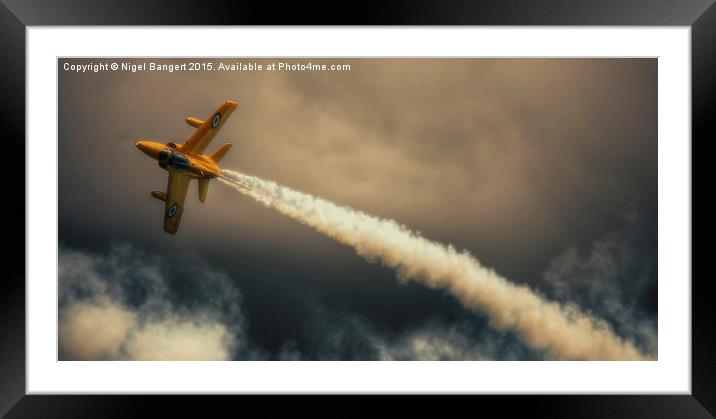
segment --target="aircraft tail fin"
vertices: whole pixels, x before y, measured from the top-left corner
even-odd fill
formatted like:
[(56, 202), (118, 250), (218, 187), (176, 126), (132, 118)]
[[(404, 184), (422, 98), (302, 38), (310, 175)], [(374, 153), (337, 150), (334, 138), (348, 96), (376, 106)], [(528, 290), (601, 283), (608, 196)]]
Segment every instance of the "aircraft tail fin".
[(206, 200), (206, 196), (207, 198), (209, 183), (210, 179), (199, 179), (198, 182), (198, 187), (199, 199), (203, 204)]
[(232, 144), (230, 143), (226, 143), (213, 152), (209, 157), (213, 162), (217, 163), (223, 158), (227, 151), (231, 148)]

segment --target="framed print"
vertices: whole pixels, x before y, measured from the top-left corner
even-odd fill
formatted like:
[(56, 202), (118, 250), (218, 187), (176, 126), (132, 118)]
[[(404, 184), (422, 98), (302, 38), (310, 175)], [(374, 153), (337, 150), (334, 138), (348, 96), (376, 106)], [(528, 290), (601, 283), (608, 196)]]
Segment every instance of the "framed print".
[[(3, 291), (2, 408), (9, 416), (130, 414), (140, 404), (170, 401), (138, 395), (222, 395), (221, 404), (249, 395), (463, 394), (480, 397), (480, 402), (503, 407), (505, 397), (521, 399), (510, 406), (560, 416), (666, 416), (709, 417), (715, 411), (712, 319), (703, 280), (692, 273), (692, 185), (693, 143), (710, 137), (716, 9), (709, 1), (682, 5), (629, 3), (552, 5), (539, 12), (503, 2), (490, 8), (457, 2), (445, 10), (426, 5), (368, 6), (336, 21), (285, 8), (269, 22), (269, 11), (237, 4), (235, 12), (166, 13), (168, 5), (90, 7), (82, 17), (72, 1), (50, 5), (6, 1), (2, 7), (4, 117), (9, 168), (3, 210), (10, 234)], [(171, 399), (170, 404), (184, 412), (195, 399)]]

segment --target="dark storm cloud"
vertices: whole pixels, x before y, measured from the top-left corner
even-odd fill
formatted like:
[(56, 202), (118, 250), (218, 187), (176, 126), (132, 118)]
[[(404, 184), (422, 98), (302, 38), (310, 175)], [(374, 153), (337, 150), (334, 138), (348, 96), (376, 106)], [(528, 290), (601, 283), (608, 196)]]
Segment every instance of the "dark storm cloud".
[[(464, 248), (514, 282), (548, 288), (542, 275), (550, 260), (570, 247), (581, 248), (618, 227), (621, 215), (645, 208), (655, 214), (657, 176), (656, 95), (657, 65), (655, 59), (520, 59), (448, 60), (339, 59), (352, 65), (351, 71), (339, 73), (71, 73), (59, 71), (59, 237), (73, 247), (109, 250), (110, 240), (130, 241), (172, 263), (197, 255), (215, 269), (229, 273), (230, 280), (245, 296), (243, 306), (251, 321), (246, 332), (272, 354), (301, 329), (310, 298), (333, 310), (349, 309), (397, 334), (446, 311), (460, 309), (451, 297), (417, 286), (396, 285), (392, 271), (363, 263), (352, 251), (213, 182), (206, 205), (198, 202), (195, 185), (190, 188), (180, 232), (173, 238), (161, 232), (161, 202), (149, 197), (149, 190), (166, 188), (166, 173), (134, 148), (131, 141), (141, 138), (183, 142), (193, 130), (182, 121), (188, 115), (204, 118), (224, 99), (237, 99), (239, 106), (209, 150), (228, 140), (234, 143), (221, 165), (270, 179), (377, 216), (393, 218), (432, 239)], [(634, 309), (653, 319), (656, 295), (639, 300)], [(190, 296), (194, 285), (187, 281), (180, 291)]]
[(551, 296), (561, 301), (571, 301), (577, 304), (583, 309), (609, 322), (620, 335), (637, 342), (645, 352), (657, 354), (657, 309), (656, 302), (658, 286), (657, 279), (657, 250), (656, 219), (649, 214), (633, 214), (627, 215), (622, 229), (610, 232), (584, 249), (571, 247), (555, 258), (550, 264), (544, 275)]
[(296, 338), (287, 341), (277, 353), (276, 359), (283, 360), (375, 360), (386, 361), (393, 360), (408, 361), (413, 360), (426, 361), (479, 360), (520, 360), (541, 359), (518, 342), (513, 335), (500, 333), (489, 328), (486, 321), (480, 317), (462, 313), (460, 318), (449, 321), (435, 317), (397, 333), (393, 333), (361, 316), (349, 312), (327, 309), (319, 305), (314, 305), (301, 328)]
[[(273, 354), (246, 338), (247, 321), (242, 313), (242, 296), (226, 275), (212, 270), (196, 259), (179, 267), (167, 267), (167, 261), (159, 257), (143, 255), (139, 250), (128, 245), (115, 245), (105, 254), (78, 251), (61, 245), (59, 272), (59, 338), (60, 360), (363, 360), (467, 360), (530, 359), (533, 355), (510, 335), (492, 331), (481, 317), (462, 313), (460, 321), (448, 323), (440, 319), (432, 319), (395, 334), (363, 317), (346, 311), (332, 311), (313, 301), (300, 324), (299, 333), (292, 337), (288, 336)], [(182, 295), (187, 288), (194, 290), (192, 296)]]

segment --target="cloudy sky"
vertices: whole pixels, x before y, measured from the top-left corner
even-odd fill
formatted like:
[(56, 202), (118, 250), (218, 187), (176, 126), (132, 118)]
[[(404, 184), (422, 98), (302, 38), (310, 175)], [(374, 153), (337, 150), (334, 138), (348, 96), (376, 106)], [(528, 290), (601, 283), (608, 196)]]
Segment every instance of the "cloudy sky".
[[(291, 59), (280, 60), (218, 59), (204, 61), (351, 64), (350, 72), (118, 72), (78, 73), (64, 70), (64, 63), (81, 64), (116, 60), (59, 59), (59, 215), (60, 359), (259, 359), (263, 360), (484, 359), (545, 359), (545, 354), (524, 345), (508, 331), (495, 330), (484, 313), (467, 309), (450, 293), (396, 280), (395, 271), (357, 257), (354, 251), (214, 181), (205, 204), (199, 202), (195, 185), (190, 185), (181, 227), (176, 237), (162, 230), (163, 203), (149, 196), (151, 190), (165, 190), (167, 174), (132, 145), (136, 139), (183, 142), (194, 129), (183, 122), (186, 115), (205, 119), (225, 98), (240, 103), (208, 150), (230, 141), (234, 144), (221, 166), (260, 177), (366, 213), (400, 222), (429, 239), (464, 249), (512, 283), (526, 285), (548, 300), (577, 305), (581, 310), (606, 321), (619, 336), (632, 341), (645, 353), (656, 355), (657, 269), (657, 61), (650, 59)], [(186, 60), (139, 60), (133, 62), (181, 63)]]

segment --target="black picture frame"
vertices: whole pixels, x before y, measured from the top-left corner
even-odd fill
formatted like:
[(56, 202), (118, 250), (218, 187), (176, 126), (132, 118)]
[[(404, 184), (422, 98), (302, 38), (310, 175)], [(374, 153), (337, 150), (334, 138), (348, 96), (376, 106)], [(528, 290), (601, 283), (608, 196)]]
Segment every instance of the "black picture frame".
[[(692, 205), (699, 203), (701, 208), (692, 207), (692, 224), (698, 218), (700, 225), (691, 238), (713, 236), (714, 206), (693, 198), (694, 185), (706, 182), (705, 144), (716, 138), (712, 122), (716, 116), (716, 6), (712, 0), (669, 1), (615, 0), (513, 0), (473, 2), (468, 0), (440, 2), (416, 1), (365, 1), (337, 6), (293, 2), (283, 5), (253, 2), (167, 0), (151, 1), (130, 0), (94, 2), (79, 0), (0, 0), (0, 109), (2, 150), (11, 159), (4, 159), (5, 177), (0, 205), (6, 245), (1, 253), (3, 270), (0, 293), (0, 413), (13, 417), (128, 417), (146, 412), (147, 404), (160, 405), (164, 412), (175, 411), (187, 414), (206, 415), (206, 408), (235, 407), (237, 402), (260, 403), (265, 414), (280, 408), (310, 416), (316, 414), (314, 397), (282, 396), (291, 399), (283, 403), (272, 403), (264, 397), (230, 396), (88, 396), (26, 395), (25, 316), (25, 160), (33, 157), (25, 155), (25, 66), (26, 26), (83, 25), (337, 25), (572, 25), (683, 26), (691, 28), (692, 90)], [(469, 402), (507, 414), (519, 412), (552, 417), (716, 417), (716, 321), (708, 286), (710, 278), (693, 275), (694, 256), (700, 253), (703, 265), (707, 250), (692, 245), (692, 387), (689, 395), (561, 395), (469, 396), (480, 398)], [(343, 412), (352, 416), (372, 414), (371, 404), (347, 395), (332, 398), (344, 406)], [(411, 397), (409, 406), (426, 414), (442, 411), (443, 400), (433, 404), (434, 399)], [(395, 408), (381, 408), (383, 414)]]

